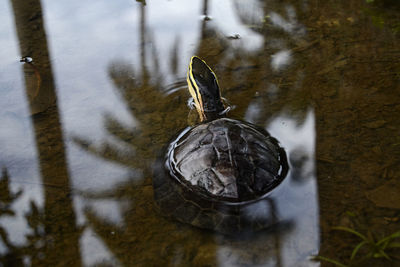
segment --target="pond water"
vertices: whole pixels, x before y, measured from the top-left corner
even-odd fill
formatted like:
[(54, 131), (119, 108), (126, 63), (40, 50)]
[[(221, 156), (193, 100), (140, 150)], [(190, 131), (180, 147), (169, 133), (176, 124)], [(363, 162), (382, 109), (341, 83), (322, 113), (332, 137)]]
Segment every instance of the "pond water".
[[(0, 2), (0, 167), (2, 171), (0, 185), (0, 266), (328, 266), (328, 261), (313, 261), (311, 257), (318, 255), (348, 264), (354, 247), (361, 241), (360, 237), (333, 227), (348, 227), (377, 240), (400, 230), (400, 127), (400, 6), (398, 1), (363, 0), (353, 1), (284, 0), (178, 1), (157, 0), (151, 1), (87, 1), (10, 0)], [(259, 232), (228, 236), (182, 224), (161, 215), (153, 199), (153, 164), (167, 143), (188, 124), (190, 98), (186, 84), (186, 72), (192, 55), (202, 57), (217, 74), (223, 97), (232, 105), (229, 117), (245, 120), (263, 127), (278, 139), (287, 152), (290, 170), (285, 182), (292, 189), (273, 206), (288, 216), (284, 222)], [(384, 248), (391, 259), (368, 257), (370, 250), (365, 246), (359, 250), (353, 262), (370, 266), (400, 266), (399, 248)]]

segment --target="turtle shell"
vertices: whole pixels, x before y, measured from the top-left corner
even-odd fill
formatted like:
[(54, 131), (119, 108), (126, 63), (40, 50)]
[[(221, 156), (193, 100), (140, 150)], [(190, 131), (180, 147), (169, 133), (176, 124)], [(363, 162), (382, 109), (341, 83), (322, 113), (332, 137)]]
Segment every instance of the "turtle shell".
[(154, 178), (155, 199), (162, 212), (183, 222), (229, 234), (243, 231), (247, 229), (258, 230), (267, 227), (276, 221), (273, 215), (259, 216), (255, 212), (258, 201), (268, 201), (268, 196), (271, 191), (280, 184), (285, 177), (288, 169), (285, 152), (276, 139), (272, 137), (264, 130), (250, 123), (226, 118), (221, 118), (216, 120), (185, 129), (179, 135), (168, 147), (166, 155), (158, 160), (158, 166)]

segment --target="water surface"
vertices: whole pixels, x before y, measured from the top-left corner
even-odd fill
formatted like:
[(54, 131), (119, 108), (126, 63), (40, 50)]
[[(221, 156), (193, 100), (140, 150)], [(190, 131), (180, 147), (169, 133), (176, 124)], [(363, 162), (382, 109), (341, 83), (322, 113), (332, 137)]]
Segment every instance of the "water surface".
[[(399, 4), (395, 1), (194, 1), (69, 1), (12, 0), (0, 2), (0, 166), (3, 170), (0, 182), (0, 266), (81, 266), (320, 266), (310, 257), (317, 254), (347, 263), (358, 238), (348, 233), (332, 230), (336, 226), (347, 226), (380, 238), (400, 230), (400, 173), (397, 167), (400, 162), (400, 89)], [(152, 182), (154, 161), (171, 138), (188, 124), (189, 108), (185, 76), (191, 55), (197, 55), (207, 61), (218, 77), (223, 95), (233, 108), (229, 116), (254, 123), (266, 129), (281, 142), (289, 157), (290, 171), (286, 181), (293, 189), (284, 203), (274, 203), (290, 215), (290, 220), (259, 233), (229, 237), (181, 224), (161, 216), (154, 204)], [(381, 259), (367, 260), (374, 266), (395, 266), (400, 262), (395, 250), (391, 262)], [(367, 254), (368, 250), (361, 250), (359, 257)]]

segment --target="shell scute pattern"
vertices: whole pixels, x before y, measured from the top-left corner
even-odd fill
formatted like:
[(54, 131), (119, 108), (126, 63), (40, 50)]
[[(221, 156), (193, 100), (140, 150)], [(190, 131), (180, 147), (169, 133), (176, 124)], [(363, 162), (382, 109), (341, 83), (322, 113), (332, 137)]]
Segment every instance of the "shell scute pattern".
[(235, 120), (223, 118), (208, 123), (192, 129), (185, 134), (179, 142), (179, 148), (170, 151), (174, 160), (172, 168), (176, 170), (178, 178), (182, 183), (197, 187), (206, 194), (223, 198), (231, 198), (240, 201), (251, 199), (264, 194), (278, 176), (280, 167), (279, 156), (279, 148), (274, 138), (259, 132), (248, 124)]
[(285, 176), (287, 171), (286, 154), (275, 139), (271, 137), (267, 132), (249, 123), (225, 118), (222, 118), (184, 130), (169, 146), (166, 157), (160, 157), (156, 164), (156, 169), (161, 171), (156, 172), (153, 179), (154, 191), (154, 197), (161, 212), (178, 220), (198, 227), (212, 229), (222, 233), (229, 234), (240, 232), (250, 229), (255, 232), (277, 222), (266, 198), (267, 194), (281, 182)]

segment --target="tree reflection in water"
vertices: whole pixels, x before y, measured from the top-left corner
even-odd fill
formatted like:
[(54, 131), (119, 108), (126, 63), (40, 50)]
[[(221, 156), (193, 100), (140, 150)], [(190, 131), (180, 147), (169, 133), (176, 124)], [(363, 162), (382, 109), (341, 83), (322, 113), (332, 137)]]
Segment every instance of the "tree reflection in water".
[[(31, 200), (30, 209), (25, 218), (32, 233), (25, 235), (27, 241), (25, 245), (15, 246), (8, 242), (8, 253), (5, 260), (17, 264), (22, 262), (33, 265), (54, 266), (59, 264), (62, 254), (62, 264), (69, 264), (75, 266), (81, 266), (81, 260), (78, 242), (82, 229), (76, 226), (75, 214), (73, 208), (69, 176), (67, 165), (62, 128), (59, 115), (52, 71), (43, 20), (40, 0), (33, 0), (25, 1), (11, 0), (15, 20), (21, 55), (31, 57), (33, 61), (24, 63), (25, 85), (25, 91), (29, 104), (39, 162), (40, 175), (42, 180), (44, 205), (40, 208)], [(8, 182), (8, 178), (3, 180)], [(5, 242), (9, 240), (5, 237)]]
[[(182, 86), (184, 79), (177, 77), (178, 41), (176, 41), (170, 56), (170, 74), (174, 75), (177, 82), (163, 91), (163, 75), (159, 68), (159, 58), (147, 28), (145, 18), (145, 5), (140, 5), (140, 15), (141, 61), (139, 71), (135, 70), (130, 64), (119, 61), (112, 63), (109, 68), (109, 75), (122, 100), (129, 109), (137, 122), (135, 129), (129, 129), (108, 113), (105, 117), (105, 127), (110, 136), (109, 140), (98, 146), (88, 145), (92, 142), (83, 137), (75, 136), (75, 143), (98, 157), (135, 169), (129, 182), (117, 185), (108, 190), (94, 192), (88, 191), (80, 192), (81, 196), (88, 200), (114, 200), (127, 203), (124, 207), (122, 222), (117, 224), (108, 222), (96, 214), (95, 209), (87, 209), (85, 213), (89, 224), (100, 237), (120, 263), (128, 265), (133, 262), (143, 265), (149, 264), (172, 265), (189, 264), (200, 265), (205, 263), (215, 265), (222, 260), (234, 264), (256, 264), (273, 263), (276, 267), (281, 265), (281, 243), (280, 239), (290, 234), (291, 229), (283, 226), (259, 233), (255, 236), (242, 236), (238, 238), (228, 238), (165, 219), (159, 215), (154, 204), (151, 180), (153, 170), (152, 164), (173, 135), (186, 125), (188, 110), (185, 103), (189, 95)], [(289, 90), (274, 90), (274, 101), (265, 96), (270, 92), (266, 88), (283, 86), (281, 74), (274, 74), (265, 55), (266, 51), (270, 49), (267, 40), (261, 50), (250, 53), (239, 46), (232, 46), (231, 40), (222, 35), (208, 19), (208, 1), (204, 1), (203, 7), (204, 17), (200, 27), (200, 36), (195, 54), (206, 60), (210, 65), (214, 66), (220, 80), (223, 95), (232, 103), (238, 105), (231, 113), (231, 117), (244, 118), (253, 104), (260, 106), (259, 112), (253, 122), (265, 126), (268, 122), (265, 118), (272, 118), (281, 111), (285, 97), (288, 97)], [(307, 104), (301, 99), (304, 108), (299, 110), (303, 115), (298, 117), (305, 118)], [(291, 95), (290, 101), (298, 101), (298, 95)], [(152, 50), (147, 50), (147, 43), (152, 43)], [(271, 33), (260, 29), (261, 33), (266, 35)], [(117, 140), (121, 145), (115, 145), (112, 140)], [(299, 50), (303, 47), (298, 45)]]
[[(130, 182), (118, 185), (114, 188), (100, 192), (80, 192), (85, 199), (107, 199), (122, 200), (128, 203), (123, 213), (123, 226), (115, 225), (104, 221), (89, 209), (85, 213), (90, 225), (101, 238), (120, 263), (128, 266), (133, 263), (144, 266), (155, 265), (176, 265), (192, 262), (198, 248), (211, 242), (213, 236), (203, 235), (198, 231), (193, 231), (190, 227), (177, 224), (164, 219), (158, 214), (154, 205), (152, 186), (151, 180), (152, 172), (151, 164), (158, 154), (161, 147), (172, 137), (165, 133), (173, 133), (186, 124), (187, 113), (185, 92), (181, 90), (174, 91), (167, 95), (160, 90), (162, 76), (159, 71), (157, 55), (155, 49), (148, 52), (145, 43), (152, 41), (147, 33), (145, 21), (145, 6), (140, 4), (141, 66), (138, 74), (129, 65), (121, 62), (116, 62), (110, 65), (109, 72), (110, 78), (114, 83), (116, 89), (138, 123), (136, 129), (128, 129), (110, 115), (105, 116), (105, 127), (110, 135), (114, 138), (124, 143), (126, 147), (130, 147), (132, 152), (128, 158), (125, 149), (121, 149), (106, 141), (101, 147), (93, 148), (90, 152), (102, 158), (123, 164), (137, 171), (133, 176)], [(84, 147), (89, 141), (77, 136), (74, 141)], [(176, 69), (177, 53), (172, 53), (171, 70)], [(216, 260), (211, 257), (210, 264)], [(148, 65), (152, 66), (149, 72)], [(151, 62), (147, 61), (150, 56)]]

